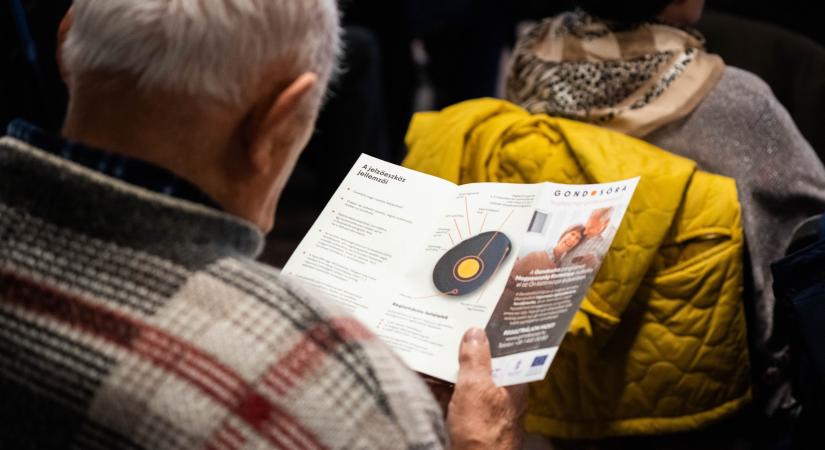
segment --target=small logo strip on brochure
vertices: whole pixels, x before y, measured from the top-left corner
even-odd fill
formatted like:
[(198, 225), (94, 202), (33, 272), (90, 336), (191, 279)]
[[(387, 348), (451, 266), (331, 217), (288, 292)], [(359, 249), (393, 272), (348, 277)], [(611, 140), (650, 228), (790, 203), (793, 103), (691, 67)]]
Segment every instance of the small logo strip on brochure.
[(547, 360), (548, 356), (549, 355), (542, 355), (534, 358), (533, 363), (532, 361), (531, 367), (539, 367), (544, 365)]

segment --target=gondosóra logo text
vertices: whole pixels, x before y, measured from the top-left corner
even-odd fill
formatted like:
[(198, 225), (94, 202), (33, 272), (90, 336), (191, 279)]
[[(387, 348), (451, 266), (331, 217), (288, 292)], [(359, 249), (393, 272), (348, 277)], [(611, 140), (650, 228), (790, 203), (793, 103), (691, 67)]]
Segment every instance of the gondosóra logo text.
[(616, 185), (618, 186), (601, 187), (597, 189), (586, 190), (578, 189), (575, 190), (571, 189), (567, 190), (559, 189), (554, 192), (554, 197), (575, 198), (579, 198), (594, 197), (615, 195), (626, 192), (629, 187), (626, 185)]

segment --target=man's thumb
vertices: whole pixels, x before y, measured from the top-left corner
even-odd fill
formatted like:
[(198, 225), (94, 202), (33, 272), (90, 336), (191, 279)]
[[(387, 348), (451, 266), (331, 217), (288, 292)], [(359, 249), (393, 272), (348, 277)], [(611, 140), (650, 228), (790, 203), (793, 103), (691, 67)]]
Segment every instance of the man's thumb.
[(477, 328), (471, 328), (465, 333), (460, 347), (459, 356), (459, 363), (460, 365), (458, 378), (460, 383), (462, 378), (471, 377), (483, 377), (487, 378), (491, 377), (491, 354), (488, 339), (484, 330)]

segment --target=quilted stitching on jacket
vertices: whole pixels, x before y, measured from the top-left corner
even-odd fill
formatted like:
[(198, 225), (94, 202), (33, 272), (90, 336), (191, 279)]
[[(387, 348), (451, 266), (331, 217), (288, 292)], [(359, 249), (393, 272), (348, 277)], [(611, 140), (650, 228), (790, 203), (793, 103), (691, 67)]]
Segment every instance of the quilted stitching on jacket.
[(578, 312), (545, 380), (531, 385), (531, 402), (526, 424), (527, 430), (564, 438), (594, 438), (619, 435), (664, 433), (690, 430), (729, 415), (750, 400), (749, 371), (742, 294), (742, 259), (743, 237), (735, 183), (731, 179), (697, 171), (694, 163), (631, 137), (586, 124), (542, 115), (532, 115), (512, 104), (500, 100), (484, 99), (460, 103), (441, 112), (417, 114), (406, 137), (409, 151), (405, 166), (459, 183), (492, 181), (526, 183), (549, 181), (564, 183), (601, 183), (641, 176), (640, 184), (604, 264)]

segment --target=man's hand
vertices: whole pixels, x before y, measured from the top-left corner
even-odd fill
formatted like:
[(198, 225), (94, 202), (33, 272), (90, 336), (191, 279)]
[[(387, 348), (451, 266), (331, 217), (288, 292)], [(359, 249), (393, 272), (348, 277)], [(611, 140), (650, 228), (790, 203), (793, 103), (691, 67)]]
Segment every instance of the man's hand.
[(488, 340), (482, 329), (471, 329), (465, 333), (459, 353), (460, 370), (454, 392), (448, 408), (447, 423), (451, 438), (453, 450), (514, 450), (520, 448), (522, 437), (521, 419), (526, 409), (527, 389), (525, 385), (502, 388), (496, 386), (492, 380), (491, 355)]

